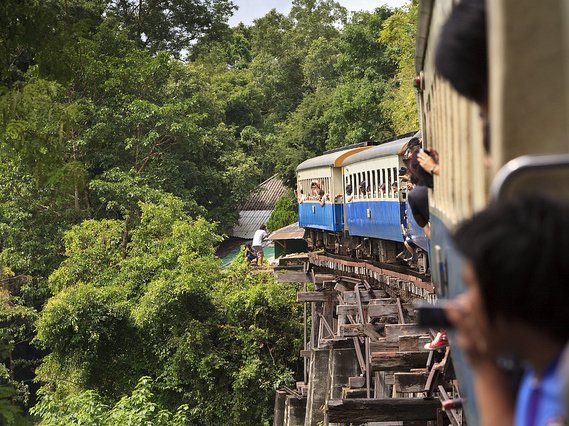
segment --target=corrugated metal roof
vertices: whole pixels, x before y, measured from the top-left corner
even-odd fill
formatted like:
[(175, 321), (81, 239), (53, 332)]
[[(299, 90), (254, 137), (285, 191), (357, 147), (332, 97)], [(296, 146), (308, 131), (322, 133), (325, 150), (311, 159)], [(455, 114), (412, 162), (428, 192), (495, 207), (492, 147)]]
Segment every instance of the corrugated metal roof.
[(282, 240), (299, 239), (303, 239), (305, 230), (298, 225), (298, 221), (296, 223), (288, 225), (273, 232), (269, 235), (268, 239), (273, 240)]
[(365, 151), (371, 148), (368, 146), (361, 147), (349, 149), (333, 152), (316, 157), (306, 160), (297, 166), (297, 171), (305, 170), (320, 167), (337, 167), (341, 166), (344, 161), (344, 159), (361, 151)]
[(273, 210), (276, 203), (279, 198), (286, 194), (289, 190), (279, 178), (278, 178), (276, 174), (259, 185), (246, 201), (240, 208), (241, 211), (254, 210)]
[(290, 191), (278, 177), (274, 175), (259, 185), (253, 192), (244, 204), (240, 208), (240, 216), (238, 224), (232, 231), (231, 236), (246, 239), (252, 239), (256, 230), (263, 224), (267, 223), (278, 199)]
[(392, 155), (396, 155), (400, 153), (403, 146), (409, 142), (414, 136), (410, 136), (397, 140), (373, 147), (367, 150), (353, 155), (348, 158), (344, 161), (344, 165), (347, 165), (370, 159)]
[(230, 236), (245, 239), (252, 239), (256, 230), (263, 224), (266, 224), (271, 216), (272, 210), (241, 210), (238, 225), (234, 227), (234, 228)]

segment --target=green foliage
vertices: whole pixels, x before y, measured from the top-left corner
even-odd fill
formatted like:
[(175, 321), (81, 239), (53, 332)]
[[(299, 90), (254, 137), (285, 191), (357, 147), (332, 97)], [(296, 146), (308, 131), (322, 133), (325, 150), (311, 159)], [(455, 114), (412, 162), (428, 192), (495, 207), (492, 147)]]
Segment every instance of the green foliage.
[[(33, 333), (33, 323), (37, 316), (34, 309), (24, 306), (21, 300), (7, 294), (4, 290), (0, 290), (0, 358), (8, 362), (0, 364), (0, 424), (10, 425), (23, 424), (22, 409), (26, 404), (28, 396), (28, 387), (14, 379), (14, 370), (18, 368), (17, 362), (9, 356), (16, 347), (22, 347), (23, 343), (30, 340)], [(14, 277), (12, 272), (6, 269), (0, 272), (0, 282), (6, 286)]]
[[(275, 283), (272, 274), (249, 274), (248, 269), (237, 268), (224, 277), (213, 248), (222, 239), (214, 233), (215, 226), (201, 218), (193, 220), (186, 215), (182, 200), (171, 198), (162, 204), (140, 203), (141, 219), (131, 233), (125, 256), (121, 256), (120, 242), (121, 224), (116, 221), (88, 221), (71, 229), (65, 237), (67, 258), (49, 279), (54, 283), (64, 277), (68, 278), (58, 294), (49, 300), (36, 324), (38, 342), (51, 351), (36, 374), (45, 384), (42, 399), (35, 412), (46, 422), (65, 421), (74, 408), (81, 412), (91, 404), (98, 409), (86, 412), (85, 416), (105, 416), (108, 410), (102, 404), (122, 405), (115, 402), (143, 375), (154, 377), (153, 389), (159, 406), (173, 411), (181, 401), (188, 406), (185, 416), (192, 425), (227, 424), (223, 412), (231, 412), (231, 424), (237, 425), (258, 424), (269, 421), (274, 387), (293, 380), (292, 370), (300, 342), (300, 312), (294, 298), (295, 288), (285, 289)], [(151, 402), (145, 402), (144, 410), (150, 410)], [(101, 395), (100, 404), (91, 401)], [(107, 417), (117, 421), (127, 417)]]
[(139, 425), (166, 425), (171, 426), (188, 425), (187, 414), (188, 406), (180, 405), (174, 413), (163, 408), (156, 402), (156, 398), (152, 390), (153, 381), (148, 377), (142, 377), (130, 395), (125, 395), (111, 407), (104, 403), (103, 398), (94, 391), (90, 390), (78, 393), (59, 400), (44, 392), (39, 402), (32, 410), (33, 414), (41, 418), (39, 425), (44, 426), (90, 425), (99, 426), (112, 426), (120, 424)]
[(289, 193), (284, 195), (277, 200), (276, 204), (267, 224), (268, 228), (272, 230), (276, 230), (296, 222), (298, 221), (298, 206), (297, 201), (291, 190)]
[(404, 133), (419, 128), (415, 102), (415, 92), (411, 83), (415, 76), (414, 58), (416, 25), (418, 10), (418, 2), (414, 0), (404, 8), (398, 10), (386, 20), (380, 34), (379, 40), (387, 47), (387, 54), (391, 61), (396, 64), (397, 70), (391, 83), (390, 89), (381, 103), (381, 108), (385, 111), (385, 115), (390, 119), (396, 133)]

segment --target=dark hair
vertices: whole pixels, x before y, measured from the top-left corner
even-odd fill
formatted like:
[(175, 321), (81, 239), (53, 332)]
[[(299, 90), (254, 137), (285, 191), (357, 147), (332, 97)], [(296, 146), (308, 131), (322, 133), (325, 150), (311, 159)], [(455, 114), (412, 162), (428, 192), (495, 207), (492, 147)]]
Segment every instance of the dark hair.
[(485, 0), (463, 0), (455, 6), (441, 31), (435, 55), (435, 63), (437, 70), (453, 87), (458, 92), (469, 99), (481, 104), (487, 102), (488, 80), (488, 59), (486, 29), (486, 13)]
[(259, 229), (262, 230), (266, 230), (267, 228), (265, 224), (262, 224)]
[(351, 184), (347, 184), (349, 185), (346, 185), (346, 193), (347, 195), (351, 195), (353, 191), (353, 188)]
[[(426, 186), (433, 189), (433, 176), (423, 169), (420, 164), (418, 158), (419, 150), (417, 150), (412, 153), (410, 157), (404, 160), (411, 177), (411, 181), (418, 186)], [(425, 151), (428, 155), (432, 157), (431, 153), (429, 151)]]
[(461, 225), (454, 237), (456, 248), (472, 263), (479, 283), (487, 314), (491, 321), (497, 314), (523, 321), (545, 331), (564, 344), (569, 338), (569, 310), (567, 306), (569, 299), (569, 262), (567, 258), (569, 251), (569, 205), (543, 197), (535, 196), (514, 201), (495, 203)]
[(326, 192), (322, 189), (321, 188), (318, 192), (319, 197), (320, 196), (323, 196), (325, 193)]

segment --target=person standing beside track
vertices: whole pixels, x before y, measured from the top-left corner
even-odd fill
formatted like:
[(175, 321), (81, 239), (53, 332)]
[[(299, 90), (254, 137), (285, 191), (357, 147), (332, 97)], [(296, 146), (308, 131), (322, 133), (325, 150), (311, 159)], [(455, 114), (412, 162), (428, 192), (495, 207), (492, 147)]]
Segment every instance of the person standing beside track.
[(259, 228), (254, 234), (252, 246), (257, 256), (257, 265), (263, 265), (264, 252), (263, 251), (263, 242), (268, 236), (266, 225), (262, 224)]
[[(463, 277), (466, 285), (466, 292), (446, 307), (446, 315), (457, 330), (456, 342), (466, 355), (473, 372), (476, 395), (482, 426), (512, 425), (519, 426), (548, 426), (567, 425), (567, 415), (563, 392), (563, 380), (559, 361), (563, 350), (569, 339), (569, 263), (566, 256), (569, 251), (569, 206), (556, 201), (537, 197), (493, 204), (467, 221), (459, 228), (454, 237), (456, 246), (464, 257)], [(496, 364), (496, 356), (512, 353), (525, 361), (528, 365), (516, 398), (504, 371)]]

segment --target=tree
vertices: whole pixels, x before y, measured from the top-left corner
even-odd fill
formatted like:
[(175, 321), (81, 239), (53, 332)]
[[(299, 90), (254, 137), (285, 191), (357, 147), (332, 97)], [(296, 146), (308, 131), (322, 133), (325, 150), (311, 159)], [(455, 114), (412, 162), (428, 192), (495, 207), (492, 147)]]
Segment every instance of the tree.
[(272, 230), (276, 230), (296, 222), (298, 221), (298, 204), (296, 198), (291, 190), (289, 193), (284, 195), (277, 200), (276, 204), (267, 224), (268, 228)]
[(381, 107), (392, 122), (395, 132), (400, 134), (418, 129), (418, 117), (416, 107), (415, 93), (412, 82), (415, 75), (414, 59), (416, 26), (418, 9), (418, 1), (412, 0), (407, 6), (398, 10), (386, 20), (380, 33), (379, 40), (386, 48), (387, 55), (396, 66), (396, 71), (390, 83), (390, 89), (381, 103)]

